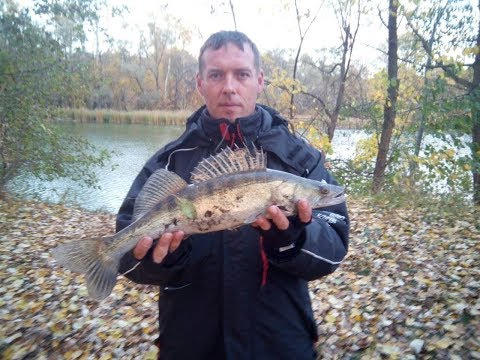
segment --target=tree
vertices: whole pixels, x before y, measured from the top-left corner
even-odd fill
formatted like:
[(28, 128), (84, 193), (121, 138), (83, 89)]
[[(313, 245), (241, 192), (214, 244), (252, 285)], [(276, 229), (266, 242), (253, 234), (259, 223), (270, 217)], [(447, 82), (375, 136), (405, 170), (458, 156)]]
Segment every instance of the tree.
[[(416, 134), (414, 152), (414, 157), (410, 160), (409, 173), (412, 185), (414, 183), (415, 175), (418, 165), (414, 159), (419, 157), (427, 125), (430, 106), (429, 107), (430, 93), (430, 85), (432, 80), (430, 77), (432, 69), (432, 58), (427, 56), (423, 71), (423, 89), (421, 99), (420, 117)], [(426, 19), (427, 23), (426, 25), (431, 29), (430, 35), (426, 45), (428, 47), (428, 51), (431, 52), (435, 41), (440, 24), (441, 19), (445, 10), (445, 5), (442, 5), (437, 8), (432, 9), (432, 11)], [(412, 24), (407, 15), (406, 17), (407, 23)]]
[(171, 68), (169, 80), (169, 87), (170, 91), (166, 94), (169, 100), (165, 107), (174, 110), (187, 109), (196, 105), (200, 106), (200, 100), (196, 88), (195, 75), (198, 68), (197, 60), (187, 52), (183, 50), (172, 49), (169, 53), (169, 58), (172, 59), (171, 64)]
[(306, 61), (306, 64), (314, 68), (325, 76), (332, 78), (333, 82), (332, 88), (327, 92), (322, 92), (314, 88), (304, 86), (300, 92), (308, 97), (312, 98), (319, 105), (320, 109), (327, 117), (326, 126), (326, 131), (330, 141), (333, 139), (340, 113), (344, 104), (345, 91), (347, 81), (351, 67), (351, 63), (353, 51), (356, 39), (360, 26), (360, 21), (362, 12), (361, 7), (361, 1), (346, 0), (334, 3), (334, 9), (339, 25), (341, 43), (334, 55), (339, 57), (332, 65), (327, 65), (325, 60), (311, 61)]
[[(431, 13), (435, 14), (436, 23), (440, 30), (437, 35), (434, 28), (421, 26), (422, 20), (424, 21), (425, 15), (423, 8), (417, 5), (406, 18), (408, 25), (420, 43), (427, 58), (426, 71), (434, 69), (441, 69), (447, 77), (453, 81), (458, 89), (462, 89), (464, 95), (459, 99), (460, 105), (467, 102), (469, 110), (464, 118), (466, 122), (470, 122), (472, 138), (471, 146), (472, 152), (472, 162), (473, 196), (475, 204), (480, 204), (480, 62), (480, 19), (478, 15), (480, 10), (480, 0), (477, 5), (476, 17), (470, 15), (475, 14), (469, 2), (462, 0), (457, 0), (432, 4)], [(450, 56), (461, 51), (465, 59), (458, 56)], [(476, 24), (472, 22), (473, 18), (477, 20)]]
[(66, 68), (62, 75), (64, 84), (63, 91), (56, 94), (55, 98), (58, 106), (67, 107), (80, 107), (85, 105), (93, 79), (94, 72), (92, 70), (91, 56), (86, 52), (85, 47), (87, 40), (87, 32), (93, 29), (98, 21), (98, 12), (100, 8), (104, 6), (100, 0), (64, 0), (60, 1), (48, 0), (35, 0), (33, 7), (35, 14), (44, 18), (49, 30), (48, 32), (61, 48), (63, 56), (63, 63)]
[[(292, 77), (293, 80), (290, 92), (290, 108), (289, 113), (290, 117), (293, 121), (294, 115), (294, 100), (295, 94), (301, 91), (301, 87), (297, 83), (297, 72), (299, 61), (300, 56), (302, 49), (303, 43), (308, 32), (310, 28), (315, 21), (323, 3), (320, 6), (317, 10), (314, 16), (310, 20), (310, 12), (309, 8), (304, 14), (301, 14), (297, 1), (298, 0), (294, 0), (296, 15), (298, 31), (299, 35), (299, 44), (296, 53), (293, 66)], [(302, 18), (308, 19), (308, 23), (303, 31), (302, 29)]]
[(96, 180), (92, 166), (104, 164), (109, 155), (104, 151), (99, 153), (94, 147), (84, 140), (67, 135), (59, 131), (50, 120), (55, 116), (55, 95), (65, 90), (63, 81), (66, 69), (64, 49), (45, 29), (33, 22), (27, 9), (20, 11), (9, 1), (4, 8), (0, 8), (0, 191), (4, 191), (6, 184), (24, 171), (39, 178), (50, 180), (57, 177), (68, 177), (82, 182), (87, 185), (94, 185)]
[(397, 26), (398, 0), (389, 0), (388, 33), (388, 80), (387, 97), (384, 106), (384, 118), (382, 130), (374, 172), (373, 179), (373, 191), (378, 193), (382, 189), (384, 180), (385, 170), (387, 166), (388, 154), (393, 130), (395, 126), (396, 106), (399, 85), (398, 72), (398, 45)]
[(218, 11), (225, 13), (225, 14), (230, 13), (232, 17), (234, 28), (236, 30), (238, 30), (237, 26), (237, 22), (235, 10), (233, 1), (229, 0), (227, 5), (227, 1), (223, 1), (214, 2), (214, 3), (210, 5), (210, 13), (213, 14)]

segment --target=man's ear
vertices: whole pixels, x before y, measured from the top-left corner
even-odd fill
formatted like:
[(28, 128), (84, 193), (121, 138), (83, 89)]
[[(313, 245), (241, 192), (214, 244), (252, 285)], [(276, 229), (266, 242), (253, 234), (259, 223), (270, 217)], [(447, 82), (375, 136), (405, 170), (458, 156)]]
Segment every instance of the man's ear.
[(260, 69), (258, 73), (257, 81), (259, 86), (258, 91), (259, 94), (263, 91), (265, 86), (264, 79), (264, 75), (263, 70)]
[(203, 94), (202, 81), (203, 81), (200, 73), (197, 73), (196, 76), (196, 83), (197, 89), (202, 96), (203, 96)]

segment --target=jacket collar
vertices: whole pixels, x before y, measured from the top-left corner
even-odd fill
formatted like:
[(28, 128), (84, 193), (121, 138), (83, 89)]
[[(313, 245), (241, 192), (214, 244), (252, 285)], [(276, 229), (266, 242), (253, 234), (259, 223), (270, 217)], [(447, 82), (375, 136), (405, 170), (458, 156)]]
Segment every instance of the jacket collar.
[(206, 108), (201, 113), (197, 122), (207, 137), (217, 144), (220, 143), (226, 143), (231, 146), (236, 145), (241, 146), (255, 141), (262, 126), (263, 118), (263, 113), (259, 107), (256, 107), (253, 114), (245, 117), (237, 118), (233, 123), (226, 119), (213, 119), (209, 114)]

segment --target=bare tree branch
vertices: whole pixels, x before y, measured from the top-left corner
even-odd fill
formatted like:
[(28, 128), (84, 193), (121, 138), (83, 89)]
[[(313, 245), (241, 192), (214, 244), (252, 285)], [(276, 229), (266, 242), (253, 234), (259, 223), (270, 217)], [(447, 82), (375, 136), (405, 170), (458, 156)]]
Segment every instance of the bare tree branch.
[(446, 64), (441, 60), (436, 60), (433, 53), (432, 47), (428, 40), (423, 37), (418, 28), (416, 28), (409, 17), (406, 17), (408, 25), (418, 39), (421, 43), (423, 48), (427, 54), (433, 61), (436, 67), (440, 68), (451, 78), (456, 82), (464, 87), (468, 89), (472, 87), (472, 83), (465, 79), (458, 76), (452, 69), (452, 65)]
[(232, 0), (229, 0), (229, 2), (230, 6), (233, 19), (234, 23), (235, 30), (237, 30), (237, 26), (235, 13), (233, 4)]
[[(297, 18), (297, 23), (299, 32), (300, 40), (296, 55), (294, 62), (293, 76), (292, 77), (295, 81), (296, 79), (299, 58), (305, 37), (309, 30), (311, 26), (315, 21), (321, 8), (323, 5), (323, 0), (321, 3), (316, 12), (314, 16), (308, 25), (304, 32), (302, 32), (301, 25), (301, 17), (298, 5), (296, 0), (295, 1), (295, 7)], [(290, 112), (289, 116), (292, 120), (294, 116), (294, 94), (292, 93), (290, 97)]]

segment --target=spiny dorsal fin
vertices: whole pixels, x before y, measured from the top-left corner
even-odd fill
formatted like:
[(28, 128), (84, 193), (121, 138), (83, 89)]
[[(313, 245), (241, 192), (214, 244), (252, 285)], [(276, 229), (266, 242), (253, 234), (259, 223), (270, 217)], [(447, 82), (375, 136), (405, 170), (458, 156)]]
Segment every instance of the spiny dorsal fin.
[(255, 148), (251, 151), (246, 148), (240, 148), (233, 150), (229, 148), (225, 148), (222, 152), (213, 156), (203, 159), (192, 172), (191, 181), (193, 183), (199, 183), (222, 175), (236, 173), (245, 171), (266, 170), (266, 158), (264, 152)]
[(174, 173), (163, 169), (158, 169), (150, 176), (137, 197), (135, 203), (133, 216), (133, 220), (136, 220), (142, 216), (160, 201), (164, 199), (168, 196), (176, 193), (186, 187), (187, 183), (180, 177)]

